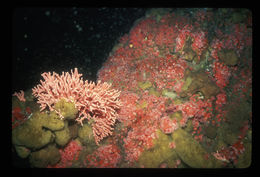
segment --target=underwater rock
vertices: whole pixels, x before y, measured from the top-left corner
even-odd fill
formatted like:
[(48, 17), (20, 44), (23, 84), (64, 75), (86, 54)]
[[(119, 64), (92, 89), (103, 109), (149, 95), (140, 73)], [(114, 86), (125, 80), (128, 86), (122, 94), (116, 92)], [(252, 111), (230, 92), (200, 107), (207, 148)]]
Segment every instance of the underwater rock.
[(191, 62), (191, 60), (192, 62), (195, 57), (196, 59), (196, 53), (190, 48), (186, 49), (187, 50), (184, 49), (185, 54), (184, 52), (183, 56), (183, 60), (184, 59)]
[(64, 129), (57, 131), (54, 132), (55, 136), (55, 141), (58, 145), (63, 146), (64, 146), (69, 142), (71, 138), (70, 133), (68, 126), (69, 125), (65, 125)]
[(222, 51), (218, 52), (218, 55), (220, 59), (225, 65), (232, 66), (236, 65), (238, 61), (238, 58), (234, 50), (220, 50)]
[(172, 161), (176, 161), (178, 158), (177, 154), (174, 150), (174, 149), (169, 146), (169, 143), (172, 142), (171, 137), (167, 135), (166, 135), (159, 130), (157, 130), (157, 132), (158, 138), (154, 140), (154, 147), (151, 149), (144, 151), (139, 158), (138, 163), (139, 161), (139, 165), (144, 167), (147, 168), (158, 168), (162, 162), (163, 163), (164, 161), (168, 161), (171, 165)]
[(12, 130), (12, 143), (15, 145), (25, 146), (27, 148), (34, 149), (38, 149), (48, 144), (54, 140), (54, 136), (51, 131), (43, 128), (43, 125), (46, 120), (43, 118), (41, 118), (41, 116), (45, 116), (45, 113), (42, 114), (38, 112), (33, 114), (32, 117), (23, 124), (16, 128)]
[(217, 127), (215, 126), (210, 125), (206, 127), (205, 126), (205, 130), (204, 128), (207, 137), (211, 139), (214, 139), (216, 137), (217, 133)]
[(240, 132), (240, 128), (243, 126), (244, 122), (248, 120), (250, 116), (250, 112), (252, 111), (252, 108), (249, 103), (248, 103), (244, 100), (242, 101), (239, 102), (239, 103), (227, 105), (226, 108), (227, 112), (226, 116), (226, 120), (229, 126), (230, 131), (237, 134)]
[(181, 97), (186, 97), (188, 94), (189, 93), (193, 94), (199, 92), (203, 93), (205, 99), (209, 99), (211, 96), (215, 96), (219, 91), (219, 89), (215, 83), (210, 79), (206, 73), (200, 71), (198, 72), (189, 72), (187, 76), (186, 77), (186, 81), (183, 88), (181, 93), (180, 94)]
[(230, 131), (223, 131), (223, 141), (227, 144), (232, 144), (236, 142), (237, 138), (237, 134), (233, 133)]
[(208, 82), (205, 82), (204, 88), (203, 86), (201, 89), (198, 89), (202, 92), (206, 99), (208, 99), (213, 96), (217, 95), (219, 92), (219, 87), (217, 87), (217, 85), (212, 81), (208, 79)]
[(172, 135), (173, 141), (175, 142), (176, 146), (175, 150), (182, 161), (188, 165), (193, 168), (218, 168), (222, 166), (222, 163), (217, 160), (212, 156), (209, 156), (208, 160), (204, 159), (207, 154), (206, 150), (194, 139), (185, 131), (180, 128), (179, 129), (175, 131)]
[(196, 54), (196, 52), (192, 50), (192, 42), (193, 42), (191, 38), (189, 36), (187, 40), (186, 38), (186, 41), (184, 45), (182, 50), (179, 51), (179, 53), (182, 53), (183, 59), (184, 59), (190, 62), (196, 57), (197, 57)]
[(29, 159), (31, 166), (39, 168), (44, 168), (48, 166), (46, 165), (55, 165), (60, 159), (60, 154), (58, 148), (55, 147), (55, 144), (50, 144), (52, 145), (48, 145), (47, 147), (35, 152), (32, 152), (30, 155)]
[(22, 158), (27, 158), (31, 152), (29, 149), (23, 146), (21, 146), (15, 145), (15, 149), (17, 153), (18, 156)]

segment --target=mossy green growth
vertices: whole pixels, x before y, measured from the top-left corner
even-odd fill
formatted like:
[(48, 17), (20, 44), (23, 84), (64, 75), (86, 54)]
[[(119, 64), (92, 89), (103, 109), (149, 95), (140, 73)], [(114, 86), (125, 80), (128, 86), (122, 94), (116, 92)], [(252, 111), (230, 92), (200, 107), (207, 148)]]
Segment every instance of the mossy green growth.
[(64, 120), (60, 119), (60, 117), (53, 111), (51, 112), (49, 113), (51, 114), (43, 113), (39, 113), (41, 114), (36, 113), (37, 116), (39, 116), (38, 118), (41, 123), (40, 123), (44, 128), (49, 129), (53, 131), (57, 131), (63, 129), (65, 125), (64, 122)]
[(215, 143), (213, 147), (213, 151), (215, 152), (220, 149), (228, 147), (227, 145), (223, 140), (221, 136), (218, 136), (216, 139)]
[(15, 149), (17, 153), (18, 156), (22, 158), (27, 158), (31, 152), (29, 149), (23, 146), (19, 146), (15, 145)]
[(184, 85), (182, 87), (182, 91), (186, 91), (189, 87), (192, 82), (192, 78), (188, 76), (185, 81)]
[(64, 119), (75, 119), (76, 117), (76, 113), (77, 115), (78, 111), (75, 107), (75, 104), (71, 102), (68, 102), (64, 99), (62, 99), (54, 105), (54, 109), (58, 111), (62, 114), (63, 117), (64, 115)]
[(158, 168), (161, 163), (168, 160), (169, 161), (173, 161), (177, 159), (177, 155), (175, 151), (169, 147), (169, 143), (172, 142), (171, 137), (163, 133), (158, 129), (157, 131), (158, 139), (155, 139), (154, 142), (154, 147), (151, 149), (144, 151), (139, 158), (139, 162), (138, 160), (140, 166), (144, 166), (146, 168)]
[(152, 83), (150, 81), (146, 81), (144, 82), (138, 82), (138, 87), (142, 89), (142, 90), (146, 90), (152, 87)]
[(32, 117), (23, 124), (12, 130), (12, 143), (15, 145), (25, 146), (27, 148), (34, 149), (38, 149), (48, 144), (54, 140), (54, 136), (51, 131), (47, 129), (43, 129), (43, 126), (46, 121), (48, 121), (44, 118), (49, 116), (46, 116), (46, 113), (34, 112), (36, 113), (33, 113)]
[(175, 105), (178, 105), (183, 103), (184, 102), (180, 99), (175, 99), (174, 102)]
[(86, 123), (84, 124), (82, 124), (84, 125), (80, 127), (78, 131), (78, 137), (80, 141), (83, 145), (91, 145), (95, 146), (96, 145), (94, 139), (93, 133), (91, 125), (90, 125)]
[[(236, 142), (237, 140), (237, 138), (240, 132), (239, 127), (241, 126), (236, 125), (232, 125), (238, 123), (236, 122), (231, 123), (223, 122), (221, 126), (218, 128), (217, 133), (218, 137), (218, 141), (222, 141), (226, 144), (232, 144)], [(237, 127), (234, 129), (232, 128)]]
[(60, 146), (64, 146), (69, 142), (71, 138), (70, 133), (67, 122), (66, 123), (64, 129), (57, 131), (54, 132), (55, 136), (55, 142)]
[(29, 160), (32, 167), (43, 168), (47, 167), (49, 165), (55, 165), (60, 159), (60, 154), (58, 148), (56, 148), (55, 144), (50, 144), (52, 145), (49, 145), (45, 148), (35, 152), (32, 152), (30, 155)]
[(172, 134), (172, 138), (176, 145), (176, 148), (174, 149), (183, 162), (193, 168), (217, 168), (221, 167), (222, 163), (218, 160), (217, 160), (212, 156), (210, 156), (206, 161), (205, 157), (208, 153), (203, 148), (196, 140), (192, 138), (192, 136), (185, 131), (183, 129), (179, 128)]
[(153, 87), (152, 86), (149, 90), (149, 94), (152, 95), (159, 97), (161, 94), (160, 92), (156, 91), (157, 90)]
[(193, 130), (192, 120), (190, 119), (188, 119), (186, 126), (183, 128), (186, 132), (191, 133)]
[(178, 120), (182, 119), (182, 115), (181, 111), (177, 111), (175, 112), (169, 116), (171, 117), (169, 118), (176, 118)]
[(169, 91), (166, 89), (165, 88), (162, 92), (162, 95), (169, 98), (175, 99), (177, 97), (177, 93)]

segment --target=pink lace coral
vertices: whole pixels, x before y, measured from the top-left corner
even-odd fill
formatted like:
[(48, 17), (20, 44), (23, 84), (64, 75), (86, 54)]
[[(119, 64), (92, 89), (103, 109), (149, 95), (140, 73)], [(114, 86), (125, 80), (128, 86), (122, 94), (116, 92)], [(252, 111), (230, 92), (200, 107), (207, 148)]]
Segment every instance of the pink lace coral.
[(63, 73), (60, 75), (54, 72), (51, 74), (50, 72), (41, 74), (45, 81), (39, 81), (42, 82), (32, 89), (34, 96), (38, 99), (37, 103), (39, 103), (42, 111), (47, 108), (51, 111), (55, 111), (63, 118), (59, 111), (54, 109), (54, 104), (58, 102), (61, 99), (65, 99), (66, 101), (73, 102), (75, 106), (79, 112), (79, 114), (76, 120), (83, 126), (83, 119), (93, 120), (92, 126), (96, 144), (99, 145), (99, 141), (103, 139), (103, 138), (112, 134), (113, 126), (116, 120), (118, 111), (120, 109), (121, 103), (119, 99), (120, 91), (114, 89), (110, 89), (111, 85), (105, 82), (98, 81), (97, 83), (85, 81), (81, 78), (82, 74), (79, 74), (77, 68), (75, 68), (74, 73), (71, 69), (71, 74), (67, 72)]

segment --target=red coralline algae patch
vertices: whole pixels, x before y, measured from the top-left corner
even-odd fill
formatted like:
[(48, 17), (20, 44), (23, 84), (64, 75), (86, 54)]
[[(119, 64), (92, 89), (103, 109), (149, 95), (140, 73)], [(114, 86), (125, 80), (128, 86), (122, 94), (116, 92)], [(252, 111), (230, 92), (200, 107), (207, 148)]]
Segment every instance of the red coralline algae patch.
[(240, 140), (239, 140), (230, 146), (225, 148), (221, 148), (217, 153), (213, 153), (213, 154), (216, 158), (225, 162), (231, 162), (231, 161), (236, 164), (238, 161), (239, 156), (244, 153), (245, 149), (243, 142)]
[[(194, 13), (191, 21), (187, 16), (173, 13), (169, 13), (162, 15), (159, 19), (152, 15), (139, 21), (134, 26), (128, 35), (124, 35), (120, 40), (121, 44), (110, 56), (98, 74), (98, 78), (103, 81), (111, 81), (114, 88), (124, 90), (121, 94), (120, 98), (124, 106), (120, 111), (118, 120), (124, 124), (125, 138), (123, 138), (124, 158), (130, 166), (137, 162), (142, 153), (148, 149), (153, 148), (153, 141), (157, 138), (155, 133), (159, 128), (165, 135), (171, 135), (177, 128), (181, 128), (185, 129), (190, 119), (192, 127), (191, 135), (201, 143), (204, 139), (204, 134), (203, 127), (210, 124), (218, 127), (225, 122), (227, 113), (226, 106), (231, 102), (230, 98), (232, 94), (226, 90), (232, 85), (236, 84), (234, 91), (239, 92), (242, 90), (242, 85), (237, 82), (240, 78), (238, 78), (241, 61), (234, 60), (231, 65), (225, 64), (232, 62), (225, 58), (219, 54), (225, 50), (231, 50), (235, 52), (236, 56), (244, 55), (245, 49), (251, 46), (251, 30), (244, 25), (240, 25), (231, 23), (225, 30), (216, 24), (214, 12), (199, 10)], [(181, 94), (187, 88), (186, 73), (199, 71), (207, 73), (209, 80), (213, 80), (220, 91), (210, 90), (214, 87), (209, 87), (209, 92), (217, 92), (206, 100), (202, 92), (198, 93), (188, 93), (184, 99)], [(244, 82), (250, 89), (250, 74), (244, 75)], [(179, 112), (182, 116), (178, 118), (172, 118), (171, 114)], [(175, 149), (175, 143), (169, 141), (169, 147)], [(198, 82), (190, 87), (199, 88), (200, 77)], [(197, 57), (196, 64), (192, 60), (186, 57)], [(196, 54), (186, 53), (187, 48)], [(167, 167), (164, 163), (160, 167)], [(215, 25), (214, 29), (211, 25)]]
[(176, 111), (181, 111), (182, 113), (182, 119), (180, 123), (180, 126), (183, 127), (185, 126), (188, 119), (188, 118), (192, 118), (192, 120), (194, 128), (195, 130), (199, 125), (199, 123), (202, 123), (209, 122), (209, 120), (212, 116), (212, 104), (211, 99), (205, 100), (200, 99), (199, 96), (200, 95), (195, 94), (194, 95), (190, 97), (190, 100), (182, 104), (176, 105), (175, 107)]
[(177, 52), (183, 49), (184, 45), (186, 41), (186, 40), (191, 33), (192, 28), (193, 29), (192, 25), (186, 24), (188, 25), (183, 26), (185, 27), (181, 29), (180, 28), (179, 33), (176, 39), (176, 43), (175, 52)]
[(130, 125), (131, 124), (136, 121), (136, 116), (138, 111), (138, 107), (137, 109), (136, 105), (139, 99), (139, 96), (136, 94), (132, 92), (128, 92), (126, 91), (121, 93), (120, 98), (122, 102), (123, 106), (124, 104), (124, 109), (121, 109), (118, 116), (118, 120), (124, 124), (126, 126)]
[(192, 48), (197, 54), (199, 56), (201, 55), (203, 50), (207, 48), (208, 41), (207, 37), (207, 33), (203, 31), (198, 31), (200, 32), (195, 32), (193, 35), (194, 42), (192, 44)]
[(231, 76), (231, 73), (229, 67), (220, 62), (214, 62), (213, 69), (214, 69), (213, 73), (214, 71), (214, 79), (216, 82), (217, 86), (220, 86), (218, 87), (223, 88), (228, 85), (230, 76)]
[(121, 159), (120, 150), (117, 146), (113, 144), (109, 144), (109, 145), (102, 146), (100, 147), (95, 151), (91, 154), (90, 154), (85, 157), (84, 164), (86, 167), (105, 168), (116, 168)]
[(77, 141), (70, 141), (68, 145), (63, 149), (59, 149), (60, 155), (61, 155), (61, 159), (56, 165), (52, 166), (48, 166), (48, 168), (67, 168), (72, 166), (73, 162), (77, 161), (79, 158), (80, 150), (81, 152), (82, 148)]
[(12, 129), (13, 129), (19, 126), (28, 120), (32, 114), (31, 108), (30, 107), (26, 107), (23, 111), (20, 107), (14, 107), (12, 110)]
[(144, 150), (152, 148), (154, 144), (153, 145), (153, 140), (157, 137), (156, 132), (157, 128), (156, 126), (150, 127), (152, 126), (142, 126), (144, 127), (139, 127), (133, 128), (133, 130), (129, 132), (126, 139), (124, 139), (124, 147), (126, 155), (126, 160), (130, 162), (131, 163), (138, 160), (141, 154)]
[(167, 116), (163, 117), (160, 120), (160, 124), (159, 126), (163, 133), (164, 132), (166, 134), (170, 134), (174, 132), (174, 129), (175, 131), (178, 127), (177, 121), (176, 119), (172, 120)]

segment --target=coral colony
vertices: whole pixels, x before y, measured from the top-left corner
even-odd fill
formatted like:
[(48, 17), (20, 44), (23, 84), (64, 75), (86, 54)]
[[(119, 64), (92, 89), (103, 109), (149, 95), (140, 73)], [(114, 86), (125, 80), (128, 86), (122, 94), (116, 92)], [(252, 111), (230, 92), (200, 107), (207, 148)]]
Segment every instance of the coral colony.
[(48, 107), (50, 111), (54, 110), (56, 112), (60, 115), (60, 118), (64, 118), (59, 111), (53, 108), (54, 104), (58, 102), (62, 98), (69, 102), (73, 102), (75, 106), (79, 112), (79, 115), (76, 121), (83, 125), (83, 120), (86, 119), (90, 120), (93, 119), (95, 123), (92, 125), (95, 141), (98, 145), (100, 140), (107, 136), (112, 134), (112, 127), (115, 123), (117, 112), (121, 104), (119, 100), (117, 99), (120, 93), (119, 91), (110, 88), (112, 84), (98, 82), (97, 84), (91, 82), (85, 81), (85, 83), (81, 77), (82, 74), (78, 74), (77, 68), (76, 67), (73, 73), (71, 70), (71, 75), (67, 72), (59, 75), (53, 71), (53, 74), (49, 73), (44, 73), (42, 74), (44, 81), (41, 80), (41, 84), (32, 89), (34, 97), (38, 98), (37, 103), (40, 103), (41, 111)]
[[(63, 98), (66, 103), (72, 103), (78, 112), (74, 117), (73, 121), (79, 123), (74, 125), (82, 132), (86, 132), (82, 138), (79, 133), (62, 146), (57, 146), (57, 159), (55, 163), (49, 159), (41, 167), (135, 167), (172, 168), (207, 167), (211, 168), (234, 167), (249, 167), (251, 160), (251, 127), (252, 115), (250, 101), (252, 97), (252, 61), (251, 54), (252, 42), (251, 15), (246, 13), (241, 20), (237, 19), (229, 21), (227, 26), (216, 20), (220, 14), (215, 14), (211, 11), (198, 10), (190, 17), (176, 12), (160, 13), (156, 11), (137, 21), (129, 33), (122, 36), (99, 71), (97, 83), (84, 81), (76, 68), (70, 72), (65, 72), (61, 74), (46, 72), (42, 74), (43, 80), (31, 90), (40, 107), (40, 115), (47, 114), (46, 117), (54, 115), (62, 121), (70, 121), (65, 118), (62, 110), (56, 106)], [(25, 119), (26, 121), (13, 127), (14, 132), (26, 125), (28, 121), (33, 122), (37, 117), (33, 111), (26, 109), (29, 113), (33, 112), (33, 118), (27, 119), (25, 108), (13, 107), (12, 114), (13, 123)], [(42, 149), (31, 149), (18, 138), (14, 137), (13, 144), (21, 146), (32, 153), (28, 156), (34, 167), (34, 154)], [(24, 92), (14, 94), (23, 104), (27, 102), (24, 98)], [(62, 122), (64, 129), (72, 124)], [(57, 140), (49, 140), (49, 145)], [(94, 141), (90, 138), (94, 136)]]

